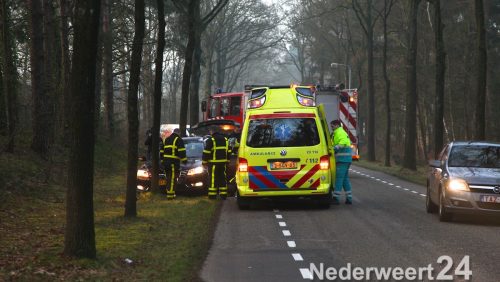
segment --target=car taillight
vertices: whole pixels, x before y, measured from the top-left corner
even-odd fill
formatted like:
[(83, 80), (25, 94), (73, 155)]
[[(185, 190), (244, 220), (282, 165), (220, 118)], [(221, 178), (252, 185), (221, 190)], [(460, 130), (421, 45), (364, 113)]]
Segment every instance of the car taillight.
[(320, 169), (323, 170), (328, 170), (330, 166), (330, 160), (329, 162), (330, 157), (327, 155), (320, 157)]
[(241, 172), (248, 172), (248, 163), (246, 159), (244, 158), (239, 158), (238, 161), (238, 170)]

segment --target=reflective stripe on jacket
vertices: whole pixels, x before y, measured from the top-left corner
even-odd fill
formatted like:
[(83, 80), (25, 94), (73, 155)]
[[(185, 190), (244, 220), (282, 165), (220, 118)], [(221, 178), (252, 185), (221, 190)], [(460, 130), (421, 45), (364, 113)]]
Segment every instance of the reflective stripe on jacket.
[(224, 163), (228, 162), (228, 158), (231, 152), (227, 138), (220, 134), (215, 134), (205, 139), (205, 143), (203, 153), (203, 163)]
[(175, 161), (173, 162), (186, 161), (187, 159), (186, 154), (186, 150), (184, 146), (184, 143), (182, 139), (178, 134), (174, 133), (173, 132), (170, 136), (165, 139), (163, 150), (161, 150), (161, 152), (162, 160), (167, 161)]
[(338, 148), (334, 149), (335, 153), (335, 158), (336, 162), (351, 163), (352, 161), (352, 151), (350, 146), (343, 146), (337, 145), (337, 147)]

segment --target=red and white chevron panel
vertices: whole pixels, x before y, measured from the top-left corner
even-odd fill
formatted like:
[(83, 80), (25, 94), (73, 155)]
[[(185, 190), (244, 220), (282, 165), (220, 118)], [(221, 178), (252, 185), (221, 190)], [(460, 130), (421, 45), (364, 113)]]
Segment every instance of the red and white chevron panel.
[(339, 117), (341, 121), (344, 126), (344, 128), (350, 137), (351, 143), (356, 144), (358, 139), (357, 132), (357, 90), (349, 90), (347, 91), (343, 91), (341, 95), (345, 95), (347, 94), (349, 98), (347, 102), (343, 103), (339, 101)]

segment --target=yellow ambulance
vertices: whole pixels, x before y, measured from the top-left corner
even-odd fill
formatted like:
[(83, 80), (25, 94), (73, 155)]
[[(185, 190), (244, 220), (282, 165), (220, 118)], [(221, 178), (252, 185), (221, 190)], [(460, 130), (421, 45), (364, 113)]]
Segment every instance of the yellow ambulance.
[(241, 135), (236, 176), (237, 190), (237, 202), (240, 209), (248, 209), (252, 201), (259, 198), (296, 197), (312, 198), (317, 199), (320, 206), (326, 208), (330, 206), (331, 188), (335, 178), (335, 164), (328, 126), (325, 116), (323, 105), (316, 106), (314, 87), (294, 85), (290, 86), (274, 86), (253, 88), (250, 94)]

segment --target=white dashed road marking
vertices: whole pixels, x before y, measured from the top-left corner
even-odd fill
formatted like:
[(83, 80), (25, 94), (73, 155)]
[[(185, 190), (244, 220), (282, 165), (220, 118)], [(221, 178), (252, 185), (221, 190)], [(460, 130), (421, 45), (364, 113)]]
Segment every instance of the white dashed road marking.
[(287, 241), (287, 243), (288, 247), (293, 248), (297, 247), (296, 246), (296, 245), (295, 241)]
[(292, 253), (292, 255), (295, 261), (303, 261), (303, 258), (300, 253)]
[(313, 276), (309, 269), (307, 268), (300, 268), (300, 271), (302, 275), (303, 279), (312, 280), (313, 280)]
[(291, 232), (288, 230), (284, 230), (282, 231), (284, 236), (291, 236)]
[(286, 227), (286, 222), (279, 222), (279, 226), (282, 227)]
[(377, 178), (373, 176), (368, 175), (356, 170), (351, 169), (351, 171), (352, 171), (360, 175), (365, 176), (368, 178), (370, 178), (388, 185), (388, 186), (392, 186), (399, 189), (404, 189), (405, 191), (409, 191), (415, 194), (419, 195), (423, 197), (427, 197), (426, 196), (425, 194), (422, 194), (417, 191), (402, 187), (399, 185), (394, 184), (390, 182), (386, 181), (382, 179)]
[(277, 214), (276, 217), (278, 219), (282, 219), (283, 218), (282, 215)]

